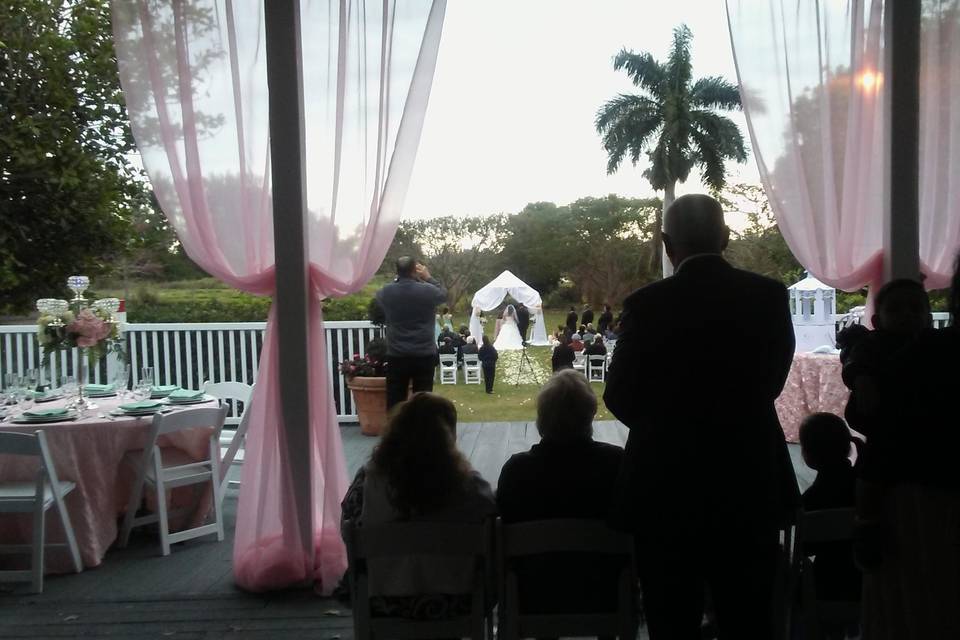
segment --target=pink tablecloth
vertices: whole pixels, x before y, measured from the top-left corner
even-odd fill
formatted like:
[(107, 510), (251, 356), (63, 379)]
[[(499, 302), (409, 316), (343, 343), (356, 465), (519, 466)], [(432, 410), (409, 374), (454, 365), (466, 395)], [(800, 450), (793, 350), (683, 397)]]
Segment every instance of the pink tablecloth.
[[(125, 510), (134, 477), (129, 465), (121, 464), (125, 452), (143, 448), (152, 417), (136, 418), (119, 417), (113, 420), (99, 416), (116, 408), (122, 402), (116, 398), (95, 399), (99, 409), (88, 412), (87, 417), (75, 421), (33, 425), (0, 422), (0, 430), (32, 433), (39, 429), (44, 430), (59, 479), (73, 481), (78, 486), (65, 499), (85, 568), (97, 566), (118, 534), (117, 516)], [(161, 445), (178, 447), (195, 460), (208, 458), (209, 429), (191, 429), (161, 437)], [(35, 480), (36, 467), (30, 458), (0, 455), (0, 481)], [(29, 517), (4, 516), (0, 521), (0, 543), (29, 543), (32, 526)], [(72, 570), (66, 550), (50, 549), (47, 553), (47, 569), (51, 572), (64, 572)], [(53, 509), (47, 514), (47, 541), (53, 543), (64, 542), (63, 531)], [(204, 498), (186, 486), (194, 503)], [(205, 505), (199, 504), (202, 519), (209, 506), (209, 494)], [(62, 406), (62, 400), (40, 406)], [(9, 560), (0, 555), (0, 568)], [(214, 401), (193, 406), (211, 406)]]
[(830, 412), (842, 416), (850, 393), (841, 379), (841, 363), (837, 355), (801, 353), (795, 355), (790, 373), (783, 391), (776, 402), (776, 407), (787, 442), (798, 442), (799, 425), (807, 415), (817, 412)]

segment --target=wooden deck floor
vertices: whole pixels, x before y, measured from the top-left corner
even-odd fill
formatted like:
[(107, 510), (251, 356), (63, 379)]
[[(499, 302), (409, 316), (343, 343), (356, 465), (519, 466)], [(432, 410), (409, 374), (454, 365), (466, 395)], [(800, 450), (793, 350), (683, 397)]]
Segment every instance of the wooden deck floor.
[[(352, 637), (350, 610), (343, 602), (315, 596), (310, 590), (294, 590), (266, 595), (247, 594), (237, 589), (233, 583), (231, 563), (237, 492), (231, 491), (224, 504), (228, 536), (224, 543), (196, 540), (176, 545), (170, 557), (159, 557), (157, 539), (147, 531), (135, 533), (127, 550), (112, 549), (101, 566), (78, 575), (48, 576), (42, 596), (24, 595), (22, 591), (0, 591), (0, 639), (77, 637), (209, 639), (213, 638), (250, 639), (258, 638), (309, 637), (324, 640), (347, 640)], [(539, 439), (534, 423), (469, 423), (458, 427), (458, 444), (474, 466), (495, 486), (501, 467), (511, 454), (527, 449)], [(378, 439), (361, 436), (358, 426), (342, 427), (345, 458), (351, 476), (367, 459)], [(615, 422), (598, 422), (595, 427), (595, 439), (622, 445), (626, 437), (625, 429)], [(812, 480), (812, 472), (800, 462), (796, 445), (790, 447), (802, 489)]]

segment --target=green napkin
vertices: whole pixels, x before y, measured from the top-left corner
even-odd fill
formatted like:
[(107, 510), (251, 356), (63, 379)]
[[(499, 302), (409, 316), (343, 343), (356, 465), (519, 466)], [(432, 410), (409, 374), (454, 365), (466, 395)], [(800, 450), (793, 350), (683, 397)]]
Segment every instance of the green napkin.
[(125, 404), (118, 406), (123, 411), (136, 411), (162, 407), (163, 403), (158, 401), (150, 400), (144, 400), (142, 401)]
[(107, 394), (115, 392), (115, 384), (89, 384), (84, 387), (85, 392), (92, 394)]
[(178, 385), (155, 385), (151, 387), (151, 395), (167, 395), (176, 390), (180, 388)]
[(203, 397), (204, 393), (203, 391), (192, 390), (179, 388), (170, 392), (167, 399), (174, 400), (195, 400)]
[(39, 408), (25, 411), (23, 415), (27, 417), (36, 417), (43, 418), (48, 417), (63, 416), (68, 413), (68, 409), (64, 408), (44, 408), (42, 409)]
[(46, 390), (42, 391), (36, 391), (32, 392), (35, 400), (42, 400), (48, 398), (57, 398), (62, 397), (62, 392), (59, 390)]

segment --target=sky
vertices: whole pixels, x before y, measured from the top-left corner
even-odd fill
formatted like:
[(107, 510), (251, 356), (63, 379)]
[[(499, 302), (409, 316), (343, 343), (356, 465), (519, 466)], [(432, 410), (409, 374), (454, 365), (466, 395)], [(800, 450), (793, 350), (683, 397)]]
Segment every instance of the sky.
[[(613, 71), (612, 58), (622, 48), (648, 52), (665, 62), (675, 26), (685, 23), (691, 29), (694, 78), (716, 75), (737, 82), (723, 2), (719, 0), (628, 1), (576, 2), (569, 0), (486, 0), (482, 2), (455, 0), (448, 5), (433, 88), (404, 212), (404, 219), (519, 212), (528, 202), (550, 201), (563, 205), (585, 196), (603, 196), (612, 193), (630, 197), (647, 197), (655, 195), (641, 174), (647, 166), (625, 164), (613, 175), (606, 174), (606, 154), (592, 123), (599, 107), (614, 95), (635, 90), (625, 73)], [(760, 183), (753, 156), (744, 164), (729, 163), (730, 182)], [(705, 190), (696, 174), (677, 189), (678, 195)], [(728, 114), (748, 137), (744, 117), (737, 112)]]

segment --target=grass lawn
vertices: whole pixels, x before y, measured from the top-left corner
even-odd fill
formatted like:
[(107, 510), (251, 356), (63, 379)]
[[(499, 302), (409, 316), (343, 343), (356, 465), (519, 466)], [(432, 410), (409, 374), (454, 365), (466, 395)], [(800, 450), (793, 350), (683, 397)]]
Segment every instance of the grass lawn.
[[(535, 383), (526, 367), (521, 378), (521, 384), (516, 384), (520, 352), (501, 352), (498, 362), (493, 395), (485, 394), (484, 385), (464, 385), (462, 376), (458, 371), (458, 385), (441, 385), (435, 382), (434, 391), (454, 402), (461, 422), (533, 421), (536, 416), (536, 398), (540, 388), (550, 374), (550, 357), (551, 351), (549, 347), (529, 347), (528, 353), (536, 369), (540, 384)], [(598, 398), (597, 420), (613, 419), (602, 400), (604, 385), (600, 383), (591, 384)]]

